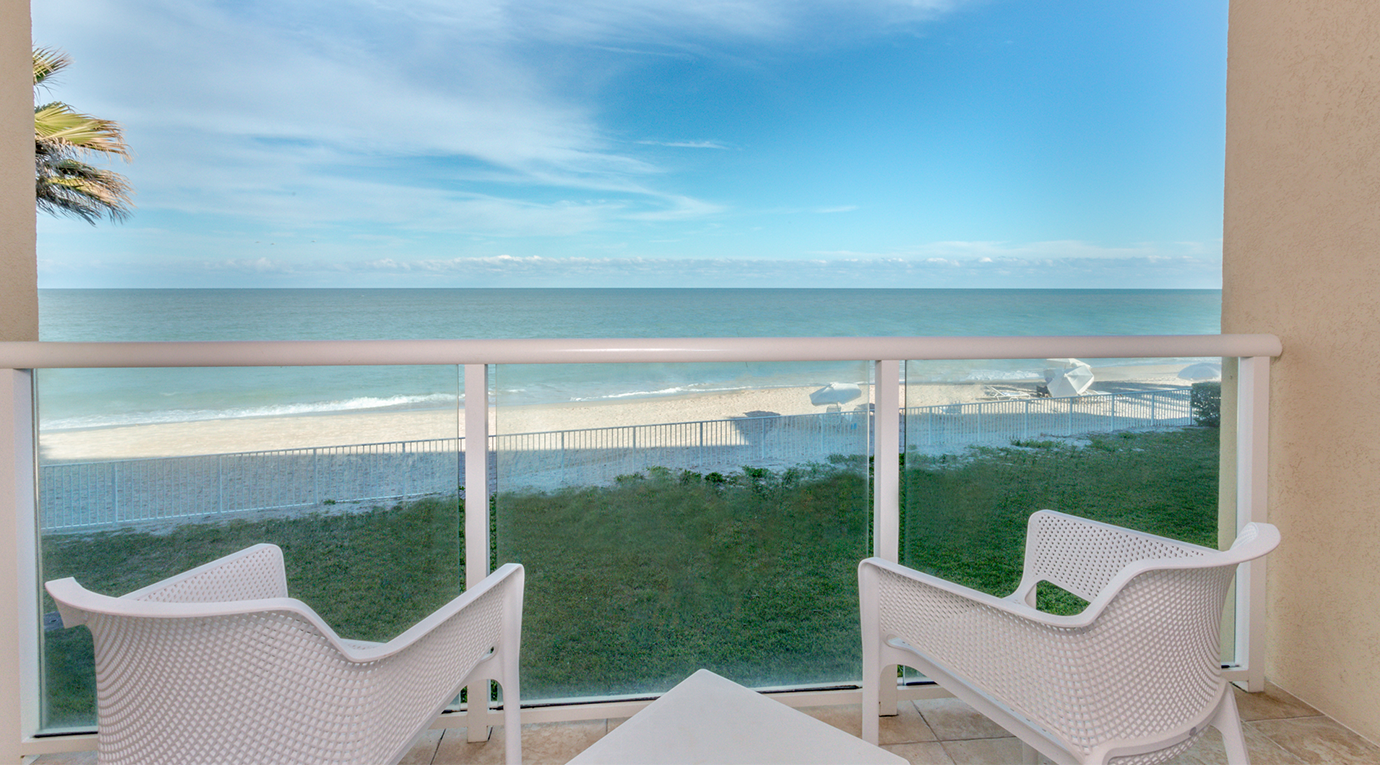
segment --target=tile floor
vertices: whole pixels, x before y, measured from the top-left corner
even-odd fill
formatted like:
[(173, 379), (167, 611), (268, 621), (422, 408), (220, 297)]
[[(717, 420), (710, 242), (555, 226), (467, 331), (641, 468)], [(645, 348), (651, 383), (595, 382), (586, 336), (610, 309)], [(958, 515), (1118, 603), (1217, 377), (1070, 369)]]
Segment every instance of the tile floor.
[[(1261, 694), (1236, 693), (1253, 765), (1380, 765), (1380, 749), (1285, 692), (1271, 685)], [(882, 746), (916, 765), (1013, 765), (1022, 762), (1019, 742), (960, 701), (952, 698), (903, 702), (898, 716), (883, 719), (881, 733)], [(533, 724), (523, 728), (524, 762), (533, 765), (563, 764), (621, 723), (621, 719), (578, 722)], [(402, 761), (403, 765), (483, 765), (503, 763), (502, 729), (495, 729), (487, 742), (469, 744), (463, 728), (429, 731)], [(1173, 761), (1174, 765), (1226, 765), (1219, 735), (1211, 729), (1194, 748)], [(857, 705), (802, 708), (802, 711), (854, 735), (860, 734), (860, 715)], [(95, 763), (93, 752), (70, 755), (47, 755), (31, 761), (36, 765), (70, 765)]]

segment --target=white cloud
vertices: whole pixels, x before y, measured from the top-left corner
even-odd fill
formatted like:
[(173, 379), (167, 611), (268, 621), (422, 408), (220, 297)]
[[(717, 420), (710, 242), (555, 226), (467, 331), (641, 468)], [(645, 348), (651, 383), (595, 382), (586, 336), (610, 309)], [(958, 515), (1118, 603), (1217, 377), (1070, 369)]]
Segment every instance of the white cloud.
[[(774, 0), (594, 0), (574, 3), (552, 0), (305, 0), (288, 4), (253, 1), (217, 4), (178, 0), (48, 0), (33, 7), (36, 43), (65, 47), (77, 60), (56, 93), (89, 111), (122, 121), (137, 158), (126, 170), (137, 189), (139, 210), (310, 224), (341, 220), (492, 233), (514, 228), (558, 234), (606, 227), (624, 220), (681, 220), (721, 212), (721, 205), (673, 190), (663, 168), (628, 146), (727, 149), (717, 140), (649, 136), (630, 142), (608, 136), (591, 91), (570, 86), (608, 76), (586, 58), (566, 60), (584, 46), (626, 46), (710, 55), (723, 44), (751, 41), (788, 51), (793, 41), (839, 27), (820, 23), (820, 16), (851, 17), (872, 35), (898, 19), (920, 20), (955, 5), (948, 0), (830, 0), (805, 4)], [(570, 204), (522, 203), (537, 190), (566, 190)], [(608, 205), (585, 198), (606, 192), (621, 197)], [(494, 184), (509, 186), (512, 194), (494, 194)]]
[(1108, 246), (1076, 240), (1046, 241), (1023, 243), (984, 241), (944, 241), (927, 243), (891, 252), (820, 252), (816, 254), (862, 258), (926, 258), (936, 262), (951, 261), (971, 261), (981, 263), (1004, 261), (1053, 261), (1073, 259), (1098, 260), (1153, 259), (1192, 257), (1221, 261), (1221, 239), (1204, 242), (1143, 243), (1123, 246)]
[(636, 142), (643, 145), (653, 145), (674, 148), (686, 148), (707, 149), (728, 150), (728, 146), (719, 142), (706, 140), (692, 141), (661, 141), (644, 140)]
[(200, 274), (238, 274), (243, 286), (429, 286), (502, 287), (539, 286), (720, 287), (725, 286), (766, 287), (993, 288), (1179, 288), (1220, 289), (1220, 258), (1158, 253), (1123, 257), (1106, 257), (1071, 254), (1046, 258), (1012, 257), (925, 258), (842, 255), (804, 260), (701, 258), (491, 256), (485, 257), (419, 258), (386, 257), (363, 260), (224, 259), (218, 260), (178, 259), (134, 265), (93, 262), (81, 271), (40, 265), (46, 287), (83, 286), (82, 279), (128, 279), (151, 286), (186, 286)]

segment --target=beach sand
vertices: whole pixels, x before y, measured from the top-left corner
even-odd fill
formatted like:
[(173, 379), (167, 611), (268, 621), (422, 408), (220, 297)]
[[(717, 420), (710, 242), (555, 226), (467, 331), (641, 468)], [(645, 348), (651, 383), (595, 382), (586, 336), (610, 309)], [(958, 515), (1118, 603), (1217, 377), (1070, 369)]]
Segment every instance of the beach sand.
[[(453, 438), (463, 434), (464, 413), (448, 409), (419, 410), (245, 418), (59, 431), (44, 430), (40, 435), (40, 457), (43, 462), (116, 460)], [(499, 408), (490, 425), (490, 433), (519, 433), (729, 419), (760, 412), (790, 415), (824, 412), (824, 407), (811, 406), (808, 395), (818, 386), (751, 390), (538, 406), (507, 406)], [(902, 386), (903, 405), (910, 407), (932, 406), (988, 399), (994, 388), (1031, 393), (1039, 380), (986, 383), (927, 383)], [(1185, 365), (1157, 365), (1098, 369), (1093, 392), (1114, 392), (1189, 385), (1176, 374)], [(844, 405), (844, 410), (855, 408), (865, 398)]]

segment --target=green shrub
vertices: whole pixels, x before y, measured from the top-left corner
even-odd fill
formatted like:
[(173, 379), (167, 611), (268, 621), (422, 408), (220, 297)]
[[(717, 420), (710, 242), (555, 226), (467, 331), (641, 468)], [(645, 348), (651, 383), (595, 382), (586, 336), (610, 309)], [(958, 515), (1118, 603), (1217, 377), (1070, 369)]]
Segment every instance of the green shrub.
[(1210, 427), (1220, 427), (1221, 413), (1221, 382), (1198, 382), (1193, 384), (1191, 390), (1191, 407), (1194, 423), (1198, 425)]

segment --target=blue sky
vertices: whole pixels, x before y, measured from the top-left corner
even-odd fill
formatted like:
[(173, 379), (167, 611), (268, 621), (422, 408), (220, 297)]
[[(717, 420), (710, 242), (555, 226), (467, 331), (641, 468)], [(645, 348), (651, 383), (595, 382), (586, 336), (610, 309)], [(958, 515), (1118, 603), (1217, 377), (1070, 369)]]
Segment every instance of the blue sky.
[(257, 0), (46, 0), (33, 6), (35, 45), (64, 48), (76, 61), (45, 96), (124, 124), (135, 161), (119, 167), (137, 188), (135, 215), (118, 225), (39, 217), (40, 287), (422, 286), (1220, 287), (1226, 0), (826, 0), (593, 0), (351, 0), (272, 2)]

